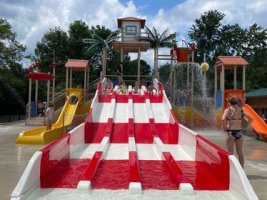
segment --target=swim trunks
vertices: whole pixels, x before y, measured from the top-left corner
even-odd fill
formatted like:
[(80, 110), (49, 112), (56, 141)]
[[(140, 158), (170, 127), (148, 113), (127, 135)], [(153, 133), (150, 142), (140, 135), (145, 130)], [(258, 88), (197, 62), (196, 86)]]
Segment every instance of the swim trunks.
[(227, 133), (231, 135), (231, 136), (235, 138), (235, 140), (241, 138), (243, 134), (243, 131), (241, 130), (227, 130)]

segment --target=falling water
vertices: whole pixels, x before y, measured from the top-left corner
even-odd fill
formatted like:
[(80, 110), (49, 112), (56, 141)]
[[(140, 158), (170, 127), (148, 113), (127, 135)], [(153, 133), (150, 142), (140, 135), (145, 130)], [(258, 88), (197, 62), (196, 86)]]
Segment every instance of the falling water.
[[(200, 118), (205, 121), (210, 121), (211, 115), (213, 119), (212, 111), (213, 113), (213, 104), (210, 97), (209, 99), (208, 86), (207, 81), (204, 80), (203, 74), (199, 64), (189, 65), (186, 64), (182, 65), (176, 65), (173, 70), (174, 75), (173, 76), (174, 84), (174, 88), (172, 92), (173, 94), (173, 105), (176, 106), (179, 114), (179, 121), (184, 124), (192, 128), (192, 126), (197, 126), (202, 123)], [(168, 83), (165, 87), (169, 95), (171, 91), (170, 77)], [(189, 75), (186, 74), (189, 70)], [(191, 85), (193, 81), (193, 86)]]

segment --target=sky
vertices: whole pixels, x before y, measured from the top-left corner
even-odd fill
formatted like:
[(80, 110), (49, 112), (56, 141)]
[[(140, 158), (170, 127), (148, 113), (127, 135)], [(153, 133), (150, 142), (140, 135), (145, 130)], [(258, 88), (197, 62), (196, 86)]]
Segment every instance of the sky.
[[(88, 26), (103, 25), (112, 30), (117, 30), (117, 19), (131, 16), (146, 19), (146, 25), (150, 28), (154, 27), (160, 32), (169, 29), (170, 33), (176, 32), (178, 41), (184, 39), (188, 40), (188, 32), (194, 23), (194, 20), (198, 18), (205, 12), (211, 10), (218, 10), (226, 15), (224, 19), (223, 23), (228, 24), (233, 24), (237, 23), (243, 28), (247, 28), (255, 23), (267, 29), (267, 11), (266, 13), (267, 4), (267, 0), (208, 0), (0, 0), (0, 18), (7, 19), (11, 25), (14, 32), (16, 32), (18, 40), (27, 47), (25, 54), (33, 54), (36, 44), (50, 28), (59, 27), (67, 32), (69, 24), (76, 20), (81, 20), (87, 23)], [(152, 65), (153, 61), (153, 53), (151, 50), (142, 54), (141, 58), (145, 60)], [(161, 54), (167, 53), (168, 49), (163, 49)]]

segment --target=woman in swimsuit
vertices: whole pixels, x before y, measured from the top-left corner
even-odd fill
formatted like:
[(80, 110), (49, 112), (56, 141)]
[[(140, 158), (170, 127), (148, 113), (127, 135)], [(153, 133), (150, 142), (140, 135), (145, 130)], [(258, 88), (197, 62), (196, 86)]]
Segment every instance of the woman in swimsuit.
[[(243, 134), (244, 130), (246, 130), (248, 126), (252, 121), (253, 120), (250, 115), (243, 111), (241, 107), (238, 106), (238, 99), (235, 97), (230, 97), (228, 101), (230, 105), (229, 107), (225, 109), (222, 118), (224, 132), (225, 130), (227, 133), (226, 137), (227, 149), (232, 155), (234, 150), (234, 145), (236, 145), (236, 151), (238, 155), (239, 161), (242, 167), (244, 167), (244, 159), (242, 150), (243, 148)], [(247, 119), (246, 127), (242, 127), (242, 121), (244, 117)]]

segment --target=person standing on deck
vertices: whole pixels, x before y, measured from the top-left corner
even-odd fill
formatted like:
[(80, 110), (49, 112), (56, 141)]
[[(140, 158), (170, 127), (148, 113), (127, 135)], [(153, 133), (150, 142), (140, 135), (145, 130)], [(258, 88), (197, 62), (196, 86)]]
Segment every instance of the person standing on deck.
[[(244, 168), (243, 144), (243, 134), (244, 132), (252, 121), (253, 120), (250, 115), (249, 116), (246, 112), (245, 113), (239, 105), (238, 107), (238, 100), (237, 98), (233, 96), (228, 99), (228, 101), (230, 105), (229, 107), (225, 109), (222, 118), (223, 130), (227, 133), (226, 135), (226, 139), (227, 149), (232, 155), (234, 151), (234, 146), (236, 146), (236, 151), (238, 155), (239, 161), (242, 167)], [(242, 124), (243, 120), (244, 121), (244, 117), (248, 120), (245, 126), (244, 128)]]

